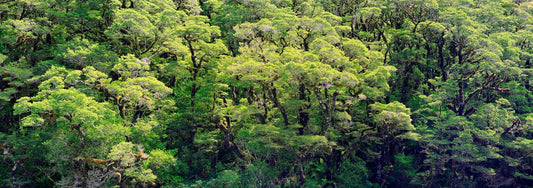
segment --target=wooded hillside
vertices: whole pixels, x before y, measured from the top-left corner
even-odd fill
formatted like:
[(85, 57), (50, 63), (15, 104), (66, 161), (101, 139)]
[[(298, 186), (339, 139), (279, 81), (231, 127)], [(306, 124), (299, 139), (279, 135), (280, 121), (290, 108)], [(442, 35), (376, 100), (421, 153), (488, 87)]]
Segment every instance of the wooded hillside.
[(511, 0), (0, 0), (0, 187), (525, 187), (533, 185), (533, 0)]

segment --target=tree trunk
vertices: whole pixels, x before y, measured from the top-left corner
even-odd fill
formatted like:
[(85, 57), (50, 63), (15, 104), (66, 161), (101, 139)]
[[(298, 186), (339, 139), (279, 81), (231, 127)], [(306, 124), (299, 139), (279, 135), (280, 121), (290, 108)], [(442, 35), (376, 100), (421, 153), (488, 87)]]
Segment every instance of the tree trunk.
[[(307, 126), (309, 119), (309, 112), (306, 112), (306, 111), (309, 107), (309, 105), (307, 105), (307, 107), (302, 106), (299, 110), (298, 121), (299, 124), (303, 126), (300, 128), (299, 129), (299, 134), (302, 135), (304, 134), (304, 131)], [(300, 84), (299, 87), (299, 99), (303, 101), (305, 101), (307, 98), (306, 92), (306, 88), (304, 84)]]
[(280, 111), (284, 120), (284, 124), (287, 125), (289, 125), (289, 122), (287, 114), (283, 106), (279, 101), (277, 97), (277, 92), (276, 88), (271, 88), (273, 89), (267, 89), (269, 93), (270, 98), (272, 101)]
[(447, 78), (447, 74), (445, 68), (446, 68), (445, 66), (443, 50), (444, 46), (444, 42), (439, 42), (438, 45), (438, 53), (439, 57), (438, 62), (439, 60), (439, 66), (441, 71), (442, 81), (445, 82), (446, 82)]

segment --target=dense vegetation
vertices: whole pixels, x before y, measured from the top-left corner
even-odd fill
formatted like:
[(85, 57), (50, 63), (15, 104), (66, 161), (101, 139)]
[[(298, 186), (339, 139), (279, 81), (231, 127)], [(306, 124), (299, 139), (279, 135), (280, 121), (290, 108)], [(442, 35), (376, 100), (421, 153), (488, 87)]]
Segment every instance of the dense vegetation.
[(0, 187), (116, 187), (369, 187), (512, 187), (533, 185), (533, 89), (531, 85), (533, 57), (533, 2), (516, 0), (183, 0), (2, 0), (0, 8)]

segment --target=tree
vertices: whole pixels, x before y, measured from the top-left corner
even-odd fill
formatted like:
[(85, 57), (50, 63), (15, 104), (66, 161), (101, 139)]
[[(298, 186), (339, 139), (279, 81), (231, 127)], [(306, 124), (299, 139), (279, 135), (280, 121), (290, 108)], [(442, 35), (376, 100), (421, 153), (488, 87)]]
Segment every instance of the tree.
[[(45, 137), (40, 141), (49, 151), (43, 154), (49, 164), (57, 164), (47, 169), (48, 173), (59, 173), (63, 178), (57, 183), (64, 185), (75, 185), (81, 176), (83, 185), (88, 185), (93, 181), (104, 183), (104, 179), (93, 179), (101, 176), (110, 177), (108, 173), (124, 173), (111, 167), (116, 159), (114, 154), (107, 154), (111, 146), (130, 140), (137, 141), (146, 145), (151, 149), (158, 146), (157, 141), (149, 141), (153, 139), (158, 139), (157, 135), (139, 131), (156, 131), (153, 125), (158, 123), (153, 119), (147, 119), (145, 113), (157, 112), (161, 107), (154, 100), (161, 102), (163, 97), (167, 95), (169, 89), (152, 77), (142, 77), (144, 73), (136, 72), (141, 75), (121, 75), (122, 81), (110, 82), (106, 75), (89, 66), (82, 71), (78, 70), (71, 71), (61, 67), (53, 67), (43, 75), (32, 79), (42, 81), (39, 86), (39, 92), (36, 96), (20, 98), (14, 106), (14, 113), (25, 116), (21, 121), (22, 126), (30, 132), (38, 131), (49, 132), (54, 137)], [(135, 87), (141, 94), (134, 98), (141, 101), (134, 102), (139, 106), (130, 106), (120, 102), (116, 103), (120, 113), (115, 113), (113, 104), (106, 102), (99, 102), (87, 95), (94, 95), (98, 97), (97, 93), (92, 92), (82, 93), (86, 89), (103, 90), (103, 94), (120, 101), (130, 102), (129, 94), (120, 93), (114, 87), (120, 84), (122, 88)], [(139, 182), (153, 182), (156, 176), (149, 171), (144, 172), (141, 167), (140, 173), (125, 171), (125, 176), (135, 177)], [(137, 71), (131, 65), (146, 65), (144, 61), (128, 62), (133, 56), (127, 56), (122, 62), (128, 65), (117, 64), (114, 70), (121, 74), (125, 74), (119, 65), (129, 67), (128, 73)], [(98, 167), (103, 166), (106, 168), (95, 168), (91, 171), (87, 171), (76, 161), (83, 161)], [(125, 109), (131, 110), (133, 114), (126, 116)], [(101, 159), (107, 156), (111, 159)], [(135, 126), (130, 126), (130, 121)], [(122, 183), (119, 177), (118, 183)], [(138, 122), (137, 119), (144, 119)], [(101, 175), (90, 174), (96, 173)]]
[(395, 155), (397, 143), (402, 139), (407, 139), (418, 140), (418, 134), (414, 133), (415, 128), (411, 123), (410, 110), (402, 104), (398, 102), (394, 102), (389, 104), (385, 104), (377, 103), (370, 105), (371, 109), (376, 112), (373, 116), (376, 132), (377, 142), (376, 173), (376, 181), (382, 186), (387, 185), (387, 181), (388, 177), (392, 171), (392, 165), (388, 166), (394, 161), (391, 157)]
[[(428, 170), (417, 175), (421, 178), (417, 183), (422, 183), (420, 180), (432, 180), (426, 182), (426, 186), (438, 183), (445, 183), (451, 186), (476, 185), (506, 186), (515, 185), (516, 183), (530, 181), (527, 176), (523, 176), (522, 167), (517, 166), (516, 157), (525, 155), (530, 148), (518, 146), (513, 146), (513, 144), (525, 143), (529, 142), (527, 138), (521, 137), (526, 130), (530, 129), (529, 121), (516, 117), (513, 110), (509, 109), (510, 103), (505, 99), (501, 98), (496, 101), (496, 104), (487, 104), (469, 118), (456, 116), (451, 118), (445, 116), (434, 124), (437, 129), (432, 129), (432, 133), (426, 135), (431, 137), (423, 139), (422, 143), (428, 153), (428, 158), (423, 162), (428, 168)], [(521, 163), (522, 166), (528, 166), (531, 164), (525, 163)], [(525, 119), (530, 119), (527, 115)]]
[(384, 1), (350, 0), (94, 0), (88, 1), (10, 0), (0, 4), (0, 156), (0, 187), (285, 187), (396, 187), (400, 186), (429, 187), (440, 185), (450, 187), (522, 187), (532, 184), (531, 131), (533, 96), (530, 82), (533, 48), (532, 3), (518, 0), (390, 0)]

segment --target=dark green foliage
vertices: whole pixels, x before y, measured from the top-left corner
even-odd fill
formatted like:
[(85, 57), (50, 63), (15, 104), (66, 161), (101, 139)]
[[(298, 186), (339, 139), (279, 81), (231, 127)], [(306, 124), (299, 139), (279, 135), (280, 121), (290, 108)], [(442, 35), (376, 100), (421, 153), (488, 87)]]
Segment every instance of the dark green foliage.
[(525, 187), (533, 184), (533, 89), (531, 85), (533, 53), (533, 2), (505, 0), (211, 0), (95, 0), (88, 1), (12, 0), (0, 3), (0, 187), (442, 187)]

